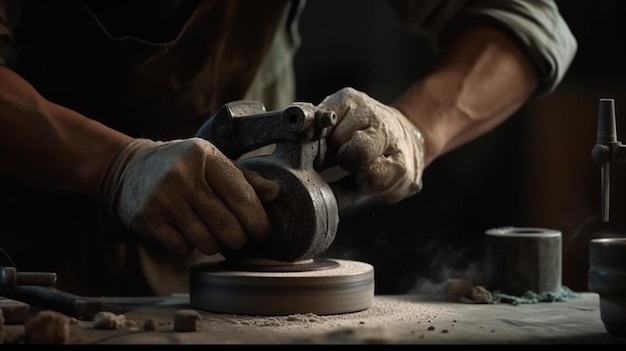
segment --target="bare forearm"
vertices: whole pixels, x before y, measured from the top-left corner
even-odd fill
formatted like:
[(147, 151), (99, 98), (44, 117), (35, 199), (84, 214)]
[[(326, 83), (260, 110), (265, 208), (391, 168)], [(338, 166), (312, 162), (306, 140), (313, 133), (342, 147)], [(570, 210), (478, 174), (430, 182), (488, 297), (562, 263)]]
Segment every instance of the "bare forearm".
[(539, 81), (534, 69), (516, 44), (502, 32), (494, 28), (484, 27), (473, 29), (462, 34), (452, 41), (444, 53), (440, 62), (425, 79), (415, 84), (392, 104), (401, 111), (423, 132), (425, 140), (425, 164), (427, 165), (440, 156), (492, 130), (519, 109), (535, 90)]
[(26, 179), (39, 186), (57, 190), (71, 191), (95, 196), (100, 176), (104, 167), (111, 156), (120, 146), (132, 139), (128, 136), (111, 129), (78, 113), (46, 100), (26, 81), (6, 67), (0, 66), (0, 105), (0, 172)]

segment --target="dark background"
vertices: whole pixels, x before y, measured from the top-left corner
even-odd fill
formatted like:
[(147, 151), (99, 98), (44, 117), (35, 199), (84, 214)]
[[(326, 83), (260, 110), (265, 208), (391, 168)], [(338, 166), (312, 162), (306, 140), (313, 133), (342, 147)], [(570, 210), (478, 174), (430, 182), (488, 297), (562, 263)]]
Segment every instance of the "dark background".
[[(423, 282), (442, 281), (448, 278), (473, 278), (480, 273), (484, 234), (487, 229), (504, 226), (550, 228), (563, 233), (562, 269), (563, 284), (579, 291), (587, 290), (588, 240), (593, 237), (626, 234), (626, 215), (625, 184), (626, 164), (613, 163), (612, 171), (610, 223), (600, 223), (600, 165), (590, 157), (596, 136), (598, 104), (599, 98), (614, 98), (616, 102), (618, 138), (626, 131), (623, 109), (626, 104), (626, 40), (623, 19), (626, 12), (626, 2), (619, 0), (556, 1), (578, 42), (578, 53), (565, 79), (553, 94), (530, 102), (493, 132), (438, 159), (423, 174), (423, 192), (400, 203), (353, 216), (342, 217), (337, 238), (327, 253), (335, 257), (368, 261), (375, 265), (377, 293), (396, 293), (419, 289)], [(345, 86), (352, 86), (387, 104), (428, 70), (435, 57), (422, 38), (410, 38), (384, 0), (309, 0), (300, 22), (302, 45), (296, 56), (297, 100), (318, 103), (326, 96)]]
[[(578, 41), (578, 53), (566, 77), (558, 89), (549, 96), (532, 101), (492, 133), (436, 160), (423, 174), (424, 189), (420, 194), (401, 203), (354, 217), (342, 218), (338, 235), (328, 254), (344, 258), (364, 260), (375, 264), (378, 293), (394, 293), (419, 288), (424, 281), (441, 281), (447, 278), (474, 278), (480, 269), (484, 231), (499, 226), (533, 227), (561, 230), (563, 236), (562, 283), (575, 290), (587, 290), (588, 239), (598, 236), (620, 235), (626, 213), (621, 182), (626, 171), (619, 162), (612, 167), (611, 222), (600, 224), (600, 165), (591, 159), (591, 150), (595, 143), (599, 98), (612, 98), (616, 100), (618, 140), (622, 123), (621, 102), (626, 106), (624, 71), (626, 41), (623, 20), (626, 3), (618, 0), (582, 1), (557, 1), (561, 12)], [(302, 45), (296, 57), (298, 100), (318, 103), (325, 96), (345, 86), (352, 86), (384, 102), (389, 102), (427, 69), (434, 56), (422, 40), (409, 37), (384, 0), (316, 0), (307, 2), (300, 25)]]

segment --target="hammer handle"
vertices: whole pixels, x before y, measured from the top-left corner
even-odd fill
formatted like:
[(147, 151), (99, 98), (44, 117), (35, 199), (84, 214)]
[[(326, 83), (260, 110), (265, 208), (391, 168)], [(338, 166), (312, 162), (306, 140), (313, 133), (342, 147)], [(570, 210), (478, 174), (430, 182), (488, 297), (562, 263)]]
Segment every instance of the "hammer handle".
[(9, 298), (26, 303), (32, 306), (36, 306), (40, 309), (50, 309), (83, 320), (91, 320), (99, 312), (103, 310), (103, 302), (85, 298), (62, 291), (51, 287), (28, 285), (16, 286), (2, 291), (3, 295)]

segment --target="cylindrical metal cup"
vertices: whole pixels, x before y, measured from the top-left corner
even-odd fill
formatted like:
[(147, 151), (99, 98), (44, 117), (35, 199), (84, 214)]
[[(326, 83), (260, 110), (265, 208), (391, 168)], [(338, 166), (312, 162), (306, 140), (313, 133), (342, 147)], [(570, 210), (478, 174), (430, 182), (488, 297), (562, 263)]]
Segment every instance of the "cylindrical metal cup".
[(589, 259), (588, 286), (589, 290), (599, 294), (600, 306), (600, 314), (606, 330), (613, 335), (626, 337), (626, 238), (599, 238), (590, 240), (589, 249)]
[(516, 296), (520, 296), (529, 291), (536, 293), (556, 293), (561, 289), (562, 251), (561, 231), (549, 229), (528, 227), (502, 227), (491, 229), (486, 231), (484, 266), (486, 289)]

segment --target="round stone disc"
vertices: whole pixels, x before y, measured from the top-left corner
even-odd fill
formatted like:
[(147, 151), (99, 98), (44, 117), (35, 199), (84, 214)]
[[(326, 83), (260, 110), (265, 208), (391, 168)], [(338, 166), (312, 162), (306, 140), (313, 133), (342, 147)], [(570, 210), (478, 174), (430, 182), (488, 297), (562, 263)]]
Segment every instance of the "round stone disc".
[(370, 307), (374, 300), (374, 267), (364, 262), (333, 259), (316, 259), (312, 262), (301, 266), (293, 264), (301, 269), (294, 271), (292, 266), (288, 269), (277, 271), (273, 269), (264, 270), (256, 268), (252, 270), (241, 270), (220, 262), (196, 265), (191, 268), (189, 293), (191, 305), (195, 308), (211, 312), (250, 315), (283, 315), (311, 313), (321, 315), (337, 314), (361, 311)]

